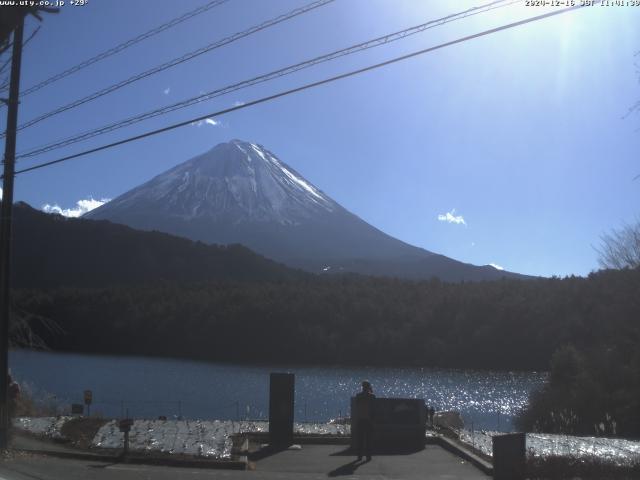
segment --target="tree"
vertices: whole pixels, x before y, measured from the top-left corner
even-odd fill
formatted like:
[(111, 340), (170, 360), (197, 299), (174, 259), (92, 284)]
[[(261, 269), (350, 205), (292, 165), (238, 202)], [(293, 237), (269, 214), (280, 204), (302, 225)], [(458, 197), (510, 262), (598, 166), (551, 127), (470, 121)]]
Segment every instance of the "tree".
[(597, 249), (599, 256), (599, 264), (606, 269), (619, 269), (630, 268), (632, 269), (640, 267), (640, 220), (636, 220), (633, 224), (627, 224), (619, 229), (615, 229), (610, 233), (602, 235), (601, 240), (601, 246)]

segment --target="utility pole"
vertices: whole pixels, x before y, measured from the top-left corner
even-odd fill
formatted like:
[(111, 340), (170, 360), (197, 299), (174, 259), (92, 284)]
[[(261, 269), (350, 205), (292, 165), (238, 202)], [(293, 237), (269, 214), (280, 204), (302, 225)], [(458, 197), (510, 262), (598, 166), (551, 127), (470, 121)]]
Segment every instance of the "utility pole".
[(10, 426), (8, 388), (8, 356), (10, 313), (10, 277), (11, 233), (16, 144), (17, 123), (19, 96), (19, 87), (21, 63), (24, 23), (22, 16), (13, 33), (13, 45), (9, 97), (8, 101), (7, 127), (5, 144), (3, 182), (3, 194), (0, 221), (0, 449), (4, 450), (8, 447)]

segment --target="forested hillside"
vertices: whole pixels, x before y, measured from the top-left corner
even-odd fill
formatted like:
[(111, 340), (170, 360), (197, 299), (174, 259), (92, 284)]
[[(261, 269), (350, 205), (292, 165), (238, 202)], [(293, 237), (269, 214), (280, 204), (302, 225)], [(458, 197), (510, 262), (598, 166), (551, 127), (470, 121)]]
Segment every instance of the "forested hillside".
[(156, 232), (141, 232), (102, 221), (76, 220), (42, 214), (25, 205), (16, 206), (14, 263), (15, 289), (13, 300), (16, 340), (25, 343), (33, 333), (54, 350), (100, 353), (171, 356), (214, 361), (336, 364), (438, 366), (444, 367), (543, 370), (551, 369), (550, 382), (534, 396), (520, 420), (523, 429), (587, 434), (640, 435), (640, 284), (640, 269), (606, 270), (582, 277), (455, 283), (403, 280), (352, 275), (318, 276), (289, 269), (239, 246), (210, 246)]
[(300, 278), (307, 275), (267, 259), (240, 245), (220, 246), (204, 244), (158, 232), (144, 232), (105, 221), (85, 220), (47, 214), (36, 210), (23, 203), (14, 206), (12, 271), (15, 286), (19, 288), (49, 288), (63, 286), (100, 287), (114, 285), (127, 285), (169, 280), (177, 282), (225, 279), (235, 281), (259, 281)]
[(211, 282), (187, 285), (174, 283), (94, 289), (60, 288), (46, 291), (34, 290), (16, 292), (15, 303), (20, 309), (56, 321), (66, 334), (39, 332), (54, 349), (94, 352), (145, 354), (189, 357), (210, 360), (263, 362), (282, 361), (339, 364), (430, 365), (471, 368), (526, 369), (548, 369), (551, 356), (558, 347), (569, 344), (582, 348), (607, 345), (622, 353), (637, 346), (640, 320), (640, 270), (601, 271), (586, 278), (545, 279), (529, 281), (507, 280), (492, 282), (449, 284), (438, 281), (418, 282), (352, 276), (308, 277), (301, 280), (253, 283)]

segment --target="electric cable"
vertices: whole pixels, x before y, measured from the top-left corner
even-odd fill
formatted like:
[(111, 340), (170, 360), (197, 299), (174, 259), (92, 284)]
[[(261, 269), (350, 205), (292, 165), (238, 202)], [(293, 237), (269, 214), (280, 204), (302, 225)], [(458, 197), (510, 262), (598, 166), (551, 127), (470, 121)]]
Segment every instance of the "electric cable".
[(476, 7), (386, 35), (326, 54), (230, 85), (181, 101), (118, 121), (87, 131), (46, 144), (18, 154), (16, 158), (21, 159), (31, 157), (67, 146), (138, 123), (142, 121), (199, 103), (242, 89), (295, 73), (301, 70), (345, 56), (390, 43), (441, 25), (516, 3), (521, 3), (523, 0), (498, 0)]
[[(126, 79), (111, 85), (105, 88), (50, 111), (28, 121), (18, 126), (17, 130), (19, 131), (32, 126), (51, 117), (82, 105), (116, 91), (128, 85), (193, 59), (203, 54), (225, 46), (231, 43), (288, 20), (335, 1), (336, 0), (316, 0), (316, 1), (301, 7), (240, 32), (235, 33), (222, 39), (147, 70), (132, 76)], [(4, 136), (3, 133), (0, 138)]]
[(579, 9), (583, 8), (587, 5), (578, 5), (561, 9), (507, 24), (430, 47), (358, 69), (310, 83), (249, 102), (194, 118), (111, 143), (53, 160), (42, 163), (16, 171), (15, 174), (25, 173), (36, 170), (118, 146), (169, 131), (207, 118), (220, 116), (235, 111), (247, 108), (279, 98), (357, 75), (451, 46), (459, 44), (478, 38), (499, 32)]
[(22, 92), (20, 96), (26, 96), (72, 74), (77, 72), (93, 64), (118, 53), (144, 40), (156, 35), (181, 23), (229, 1), (230, 0), (213, 0), (202, 6), (188, 12), (118, 45), (100, 53), (65, 70), (44, 80)]

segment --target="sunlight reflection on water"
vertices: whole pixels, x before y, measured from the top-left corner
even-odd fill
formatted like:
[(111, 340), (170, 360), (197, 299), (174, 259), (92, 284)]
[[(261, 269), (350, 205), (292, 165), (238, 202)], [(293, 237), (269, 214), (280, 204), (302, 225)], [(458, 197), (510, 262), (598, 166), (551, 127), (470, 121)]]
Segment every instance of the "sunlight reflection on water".
[(36, 391), (54, 395), (62, 403), (82, 403), (82, 392), (86, 389), (94, 390), (92, 411), (110, 417), (122, 416), (127, 409), (136, 418), (156, 418), (160, 415), (193, 419), (265, 419), (268, 414), (269, 372), (288, 371), (296, 373), (296, 420), (323, 422), (335, 417), (348, 415), (350, 396), (358, 391), (361, 380), (369, 379), (378, 397), (424, 398), (426, 403), (440, 410), (457, 410), (461, 412), (466, 424), (477, 429), (509, 431), (513, 429), (513, 416), (526, 404), (529, 392), (543, 384), (546, 373), (501, 372), (415, 368), (265, 366), (246, 366), (139, 357), (117, 357), (22, 351), (18, 350), (10, 353), (10, 363), (15, 377)]

